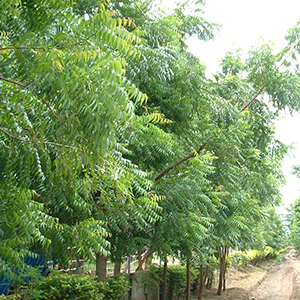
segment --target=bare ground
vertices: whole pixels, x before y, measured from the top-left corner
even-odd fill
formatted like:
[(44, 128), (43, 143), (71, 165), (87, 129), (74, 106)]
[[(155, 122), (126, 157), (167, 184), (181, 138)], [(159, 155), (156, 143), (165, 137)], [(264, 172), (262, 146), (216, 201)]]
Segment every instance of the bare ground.
[[(237, 270), (231, 270), (227, 276), (227, 286), (226, 291), (219, 296), (216, 295), (216, 288), (210, 291), (206, 291), (203, 296), (203, 299), (208, 300), (293, 300), (300, 299), (300, 258), (297, 251), (290, 249), (285, 255), (280, 262), (264, 265), (260, 267), (248, 266), (241, 271)], [(198, 299), (196, 297), (192, 299)]]

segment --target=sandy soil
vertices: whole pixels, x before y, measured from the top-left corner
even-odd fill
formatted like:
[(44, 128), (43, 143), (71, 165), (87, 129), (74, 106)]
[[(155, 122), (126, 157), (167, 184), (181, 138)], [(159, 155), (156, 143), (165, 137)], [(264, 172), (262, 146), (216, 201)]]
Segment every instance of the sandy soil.
[(251, 299), (260, 300), (293, 300), (300, 299), (300, 261), (298, 257), (298, 252), (294, 250), (290, 250), (285, 256), (281, 264), (277, 266), (276, 270), (267, 276), (260, 286), (253, 290)]
[(269, 264), (259, 267), (248, 266), (241, 271), (235, 270), (230, 271), (227, 277), (227, 290), (220, 296), (216, 296), (216, 290), (206, 291), (203, 296), (203, 299), (208, 300), (287, 300), (293, 300), (300, 299), (300, 255), (298, 258), (298, 251), (290, 249), (280, 262), (273, 264)]

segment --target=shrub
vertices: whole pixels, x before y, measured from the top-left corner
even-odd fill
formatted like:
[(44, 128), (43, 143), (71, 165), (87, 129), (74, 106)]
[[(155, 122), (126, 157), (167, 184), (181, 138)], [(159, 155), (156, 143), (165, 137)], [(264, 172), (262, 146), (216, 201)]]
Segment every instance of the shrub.
[(230, 255), (233, 261), (236, 262), (239, 267), (243, 265), (247, 265), (249, 263), (255, 265), (260, 262), (267, 259), (273, 259), (278, 257), (284, 252), (290, 248), (288, 247), (277, 252), (272, 247), (268, 246), (264, 249), (264, 251), (255, 250), (241, 251), (235, 251)]
[(267, 246), (264, 251), (264, 255), (266, 259), (272, 259), (277, 257), (278, 255), (278, 253), (272, 248), (273, 247)]
[(44, 279), (38, 284), (36, 290), (42, 295), (33, 299), (62, 300), (70, 299), (75, 300), (103, 300), (101, 299), (110, 300), (116, 300), (121, 298), (130, 290), (131, 286), (128, 280), (124, 276), (108, 278), (106, 282), (97, 282), (96, 277), (92, 277), (85, 275), (71, 275), (55, 272), (54, 272)]
[(265, 259), (265, 255), (263, 251), (255, 250), (249, 250), (246, 252), (249, 257), (250, 261), (250, 262), (252, 265), (256, 265)]
[(278, 250), (278, 256), (280, 256), (288, 250), (290, 249), (290, 246), (289, 246), (285, 248), (280, 250), (279, 252)]
[(246, 252), (239, 251), (235, 251), (229, 256), (233, 259), (231, 260), (236, 263), (238, 267), (242, 266), (243, 265), (247, 265), (250, 261), (250, 259)]
[(98, 300), (102, 300), (104, 296), (100, 291), (102, 287), (102, 283), (98, 283), (94, 277), (90, 277), (85, 275), (70, 275), (56, 272), (52, 272), (49, 276), (44, 278), (42, 281), (38, 283), (36, 289), (40, 291), (40, 297), (35, 299), (60, 300), (70, 299), (77, 300), (88, 300), (93, 299)]
[(121, 277), (114, 277), (108, 278), (106, 283), (103, 285), (103, 289), (102, 291), (105, 296), (104, 300), (115, 300), (119, 299), (125, 295), (130, 289), (131, 285), (128, 279), (124, 276), (119, 276)]
[[(186, 290), (186, 285), (187, 281), (186, 274), (186, 266), (177, 265), (175, 266), (169, 266), (167, 270), (167, 289), (168, 299), (178, 299), (183, 295)], [(195, 268), (191, 267), (190, 273), (191, 281), (192, 285), (195, 280), (196, 280), (198, 275), (198, 271)], [(162, 282), (163, 274), (163, 267), (161, 267), (156, 270)]]

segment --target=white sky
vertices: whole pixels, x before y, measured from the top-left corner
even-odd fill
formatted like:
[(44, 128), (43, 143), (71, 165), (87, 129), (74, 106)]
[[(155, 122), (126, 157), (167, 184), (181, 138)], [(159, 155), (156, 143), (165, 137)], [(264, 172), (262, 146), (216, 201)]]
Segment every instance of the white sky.
[[(205, 12), (204, 16), (207, 20), (221, 24), (222, 28), (221, 32), (215, 37), (214, 41), (202, 42), (194, 38), (188, 40), (189, 50), (205, 63), (209, 70), (214, 74), (217, 69), (220, 61), (226, 52), (237, 48), (241, 48), (246, 50), (258, 44), (262, 39), (267, 42), (271, 41), (276, 44), (276, 49), (279, 50), (285, 46), (285, 42), (284, 37), (287, 33), (288, 29), (294, 26), (300, 18), (300, 0), (230, 0), (206, 0), (206, 4), (203, 8)], [(292, 117), (288, 114), (283, 114), (283, 119), (277, 122), (276, 127), (276, 134), (277, 138), (286, 144), (290, 144), (294, 143), (299, 149), (293, 151), (290, 157), (285, 159), (283, 165), (283, 169), (287, 183), (281, 190), (284, 205), (287, 207), (292, 203), (300, 196), (300, 180), (290, 173), (292, 165), (300, 165), (300, 116), (299, 114)], [(163, 5), (170, 6), (174, 5), (174, 1), (168, 0), (162, 0)], [(282, 207), (278, 212), (286, 212)]]

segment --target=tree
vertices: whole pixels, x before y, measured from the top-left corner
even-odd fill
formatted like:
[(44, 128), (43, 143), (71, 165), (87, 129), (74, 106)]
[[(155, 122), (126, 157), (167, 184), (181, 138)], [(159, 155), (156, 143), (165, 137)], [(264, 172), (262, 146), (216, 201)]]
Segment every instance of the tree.
[(287, 229), (281, 216), (277, 214), (275, 209), (276, 208), (272, 207), (267, 209), (268, 216), (266, 220), (261, 224), (262, 235), (265, 241), (265, 245), (271, 247), (277, 251), (278, 251), (285, 248), (289, 246), (289, 242)]
[[(109, 248), (108, 237), (110, 233), (104, 219), (101, 215), (110, 202), (115, 202), (117, 206), (127, 202), (133, 215), (137, 210), (144, 209), (147, 217), (140, 212), (134, 221), (141, 226), (148, 223), (146, 218), (154, 220), (157, 203), (151, 200), (143, 186), (149, 185), (145, 175), (134, 171), (136, 167), (120, 157), (122, 145), (117, 142), (120, 137), (120, 127), (124, 130), (133, 121), (134, 111), (134, 102), (143, 103), (147, 98), (124, 75), (125, 57), (140, 55), (135, 45), (140, 39), (124, 28), (121, 20), (113, 19), (106, 7), (107, 1), (100, 2), (87, 18), (72, 11), (72, 3), (56, 1), (47, 2), (40, 0), (34, 6), (31, 2), (1, 1), (0, 6), (3, 11), (1, 18), (3, 24), (0, 54), (2, 63), (0, 83), (1, 95), (1, 117), (0, 121), (1, 141), (1, 169), (0, 173), (2, 206), (1, 215), (2, 245), (1, 258), (4, 265), (20, 263), (30, 248), (36, 244), (40, 244), (45, 252), (51, 246), (56, 258), (63, 260), (66, 247), (75, 247), (75, 252), (84, 254), (97, 253), (101, 255), (107, 255)], [(132, 187), (141, 188), (137, 197), (133, 197)], [(8, 216), (15, 215), (12, 224)]]
[(300, 200), (298, 197), (294, 203), (291, 208), (292, 208), (292, 218), (290, 224), (290, 238), (292, 245), (294, 249), (299, 249), (300, 247), (299, 239), (300, 227), (300, 213), (299, 208)]

